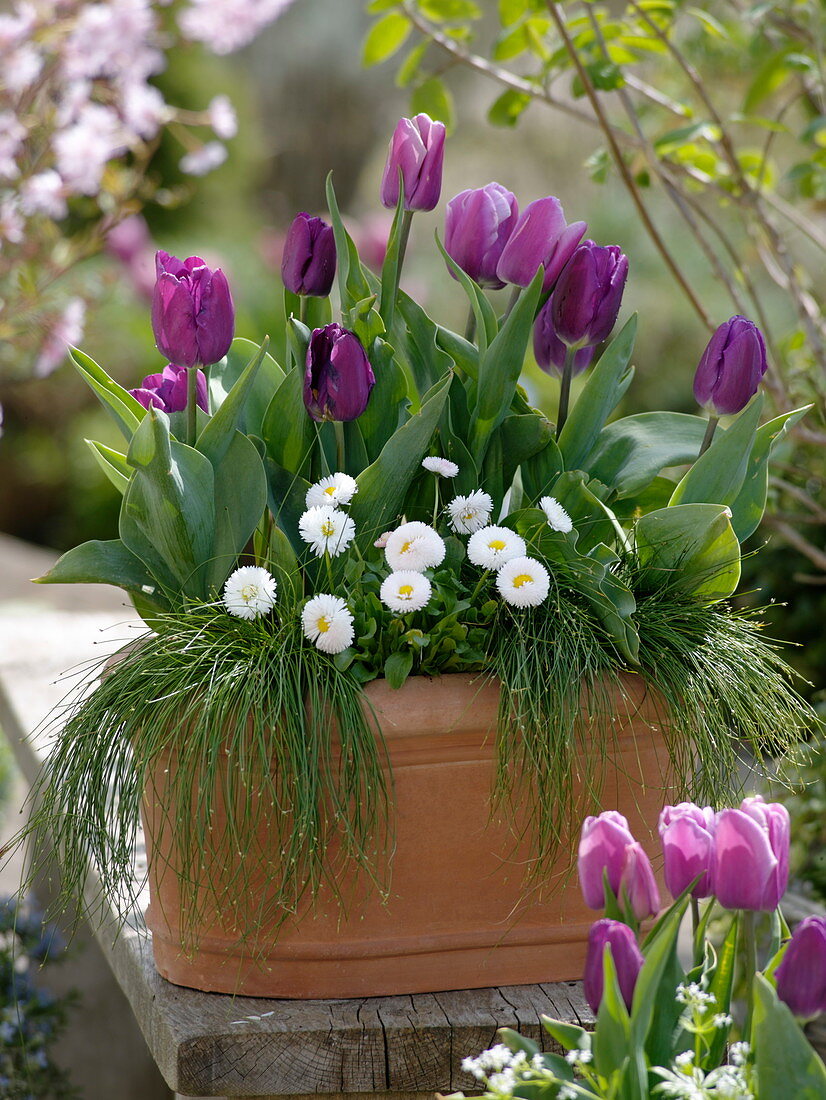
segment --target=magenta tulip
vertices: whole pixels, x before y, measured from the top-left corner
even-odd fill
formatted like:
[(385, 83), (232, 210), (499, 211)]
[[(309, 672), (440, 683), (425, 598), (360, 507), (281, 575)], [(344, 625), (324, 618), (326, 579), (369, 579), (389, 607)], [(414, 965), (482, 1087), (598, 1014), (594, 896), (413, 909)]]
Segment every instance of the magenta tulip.
[(739, 413), (756, 393), (767, 367), (765, 343), (759, 327), (743, 316), (734, 316), (715, 331), (704, 352), (696, 371), (694, 382), (694, 394), (697, 403), (717, 417)]
[(530, 284), (540, 266), (544, 267), (543, 291), (551, 288), (576, 249), (587, 227), (585, 222), (566, 223), (561, 203), (553, 195), (531, 202), (520, 215), (502, 252), (497, 268), (497, 276), (502, 282), (524, 287)]
[(748, 798), (742, 802), (740, 808), (723, 810), (717, 816), (715, 828), (715, 844), (712, 874), (716, 898), (724, 908), (763, 911), (773, 911), (777, 906), (787, 886), (789, 853), (789, 816), (785, 807), (778, 803), (766, 804), (759, 798)]
[(390, 143), (382, 179), (380, 196), (382, 204), (390, 209), (396, 207), (399, 196), (399, 170), (401, 169), (403, 181), (404, 208), (409, 211), (431, 211), (438, 203), (441, 191), (445, 136), (445, 127), (443, 123), (431, 120), (428, 115), (422, 113), (412, 119), (404, 118), (399, 120)]
[[(551, 298), (541, 309), (534, 324), (533, 337), (534, 354), (538, 365), (547, 373), (555, 372), (561, 375), (565, 364), (567, 349), (554, 330), (551, 307)], [(574, 353), (572, 376), (578, 375), (590, 366), (596, 350), (594, 346), (584, 346)]]
[(664, 875), (667, 888), (676, 899), (697, 877), (701, 876), (691, 891), (693, 898), (703, 898), (711, 896), (714, 892), (713, 870), (715, 815), (711, 807), (699, 807), (687, 801), (674, 806), (666, 806), (660, 815), (659, 830), (664, 852)]
[(620, 880), (620, 902), (627, 902), (637, 920), (641, 921), (650, 916), (656, 915), (660, 908), (660, 899), (652, 868), (648, 857), (638, 841), (626, 846), (624, 864)]
[(336, 268), (336, 247), (332, 227), (320, 218), (301, 212), (294, 219), (288, 231), (284, 245), (281, 269), (282, 280), (287, 290), (297, 295), (327, 297), (331, 290)]
[(158, 349), (176, 366), (189, 367), (216, 363), (228, 352), (234, 334), (234, 309), (227, 280), (220, 269), (213, 271), (198, 257), (190, 257), (183, 262), (163, 251), (156, 252), (156, 280), (152, 305), (152, 325)]
[[(187, 368), (169, 364), (163, 372), (145, 376), (140, 387), (129, 391), (135, 399), (147, 409), (154, 407), (168, 413), (183, 411), (187, 404)], [(204, 373), (199, 369), (196, 374), (196, 404), (208, 413), (207, 381)]]
[(617, 974), (619, 988), (626, 1006), (630, 1011), (635, 987), (644, 959), (632, 929), (622, 922), (602, 918), (590, 928), (583, 980), (583, 992), (593, 1012), (598, 1013), (604, 990), (604, 955), (606, 946), (610, 949)]
[(587, 240), (577, 248), (559, 278), (551, 299), (552, 320), (556, 335), (569, 346), (595, 345), (606, 339), (614, 326), (620, 308), (628, 272), (628, 260), (618, 246), (597, 246), (592, 240)]
[(307, 352), (303, 399), (308, 412), (314, 420), (352, 421), (365, 411), (376, 378), (363, 347), (357, 336), (334, 322), (313, 331)]
[(794, 1015), (803, 1019), (809, 1019), (826, 1011), (826, 918), (819, 916), (805, 917), (796, 928), (787, 947), (782, 960), (775, 973), (778, 997), (787, 1004)]
[(603, 875), (607, 871), (608, 882), (614, 894), (618, 897), (623, 873), (626, 862), (626, 849), (635, 843), (625, 817), (615, 811), (605, 811), (595, 817), (587, 817), (582, 828), (578, 854), (578, 869), (580, 885), (586, 905), (593, 909), (601, 909), (605, 906), (604, 883)]
[(517, 220), (519, 207), (512, 192), (495, 182), (479, 189), (462, 191), (447, 203), (445, 219), (445, 249), (451, 257), (478, 285), (497, 289), (506, 285), (497, 275), (497, 265)]

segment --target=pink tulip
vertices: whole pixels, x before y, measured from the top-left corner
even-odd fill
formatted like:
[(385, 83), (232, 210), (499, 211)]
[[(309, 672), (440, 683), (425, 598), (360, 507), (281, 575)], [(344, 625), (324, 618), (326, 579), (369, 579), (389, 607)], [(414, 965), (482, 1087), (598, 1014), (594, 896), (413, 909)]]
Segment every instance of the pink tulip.
[(739, 809), (727, 809), (720, 812), (716, 819), (714, 860), (712, 872), (716, 897), (721, 905), (728, 909), (771, 911), (777, 907), (787, 885), (789, 853), (789, 816), (785, 807), (778, 803), (766, 804), (760, 797), (744, 799)]
[(714, 892), (713, 871), (715, 814), (711, 807), (702, 808), (690, 802), (684, 802), (674, 806), (666, 806), (660, 815), (659, 830), (664, 852), (664, 875), (667, 887), (674, 897), (679, 896), (698, 876), (702, 876), (691, 891), (694, 898), (710, 897)]

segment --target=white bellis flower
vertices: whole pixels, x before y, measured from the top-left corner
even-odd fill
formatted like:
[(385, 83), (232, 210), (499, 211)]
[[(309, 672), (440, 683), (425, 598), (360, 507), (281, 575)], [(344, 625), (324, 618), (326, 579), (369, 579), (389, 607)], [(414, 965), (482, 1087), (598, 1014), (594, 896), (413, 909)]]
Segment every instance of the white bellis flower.
[(534, 607), (540, 605), (547, 596), (550, 584), (549, 574), (541, 563), (529, 557), (524, 556), (510, 559), (499, 571), (496, 578), (497, 587), (505, 602), (517, 607)]
[(328, 505), (324, 505), (311, 508), (302, 515), (299, 521), (299, 532), (302, 539), (310, 545), (316, 555), (320, 557), (327, 553), (334, 557), (346, 550), (355, 535), (355, 522), (345, 513)]
[(465, 496), (458, 496), (448, 503), (447, 510), (453, 530), (461, 534), (472, 534), (488, 524), (492, 510), (493, 504), (490, 495), (480, 490), (476, 490)]
[(431, 599), (432, 589), (430, 581), (422, 573), (411, 570), (393, 572), (383, 582), (380, 589), (380, 600), (392, 611), (399, 613), (413, 612), (423, 609)]
[(342, 598), (328, 594), (320, 594), (310, 599), (302, 611), (302, 626), (305, 637), (321, 651), (333, 655), (343, 651), (352, 643), (354, 636), (353, 616)]
[(244, 566), (235, 570), (226, 581), (223, 597), (223, 602), (228, 613), (244, 619), (251, 620), (268, 613), (274, 605), (276, 593), (276, 581), (267, 570), (256, 566)]
[(348, 505), (358, 490), (358, 485), (354, 478), (344, 473), (337, 472), (320, 480), (309, 488), (306, 495), (306, 505), (308, 509), (327, 505), (337, 507)]
[(394, 571), (407, 570), (421, 572), (425, 569), (438, 566), (445, 557), (446, 549), (444, 541), (432, 527), (420, 521), (411, 521), (400, 526), (388, 535), (384, 549), (387, 562)]
[(487, 570), (500, 568), (510, 559), (526, 555), (526, 544), (520, 536), (508, 528), (491, 525), (480, 529), (472, 534), (468, 542), (467, 549), (468, 557), (471, 563)]

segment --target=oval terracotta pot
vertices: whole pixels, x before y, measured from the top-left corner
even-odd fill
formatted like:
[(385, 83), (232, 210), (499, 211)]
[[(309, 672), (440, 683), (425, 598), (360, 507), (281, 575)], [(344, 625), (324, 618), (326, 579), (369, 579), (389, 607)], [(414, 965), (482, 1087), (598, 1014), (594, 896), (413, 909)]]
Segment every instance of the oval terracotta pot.
[[(392, 771), (395, 841), (389, 897), (384, 901), (376, 889), (356, 881), (345, 913), (332, 891), (322, 887), (315, 903), (264, 927), (256, 927), (256, 913), (268, 875), (238, 874), (239, 852), (214, 853), (202, 870), (212, 885), (197, 895), (198, 925), (193, 948), (181, 911), (181, 891), (171, 830), (161, 828), (177, 811), (165, 803), (170, 757), (159, 757), (145, 797), (144, 818), (150, 864), (150, 903), (146, 916), (159, 972), (172, 982), (197, 989), (251, 996), (306, 998), (358, 997), (580, 979), (589, 928), (598, 915), (584, 906), (571, 865), (583, 813), (597, 811), (583, 790), (585, 774), (574, 777), (575, 820), (569, 824), (571, 839), (543, 889), (526, 893), (524, 872), (532, 857), (530, 836), (523, 836), (519, 816), (491, 815), (490, 798), (494, 773), (498, 683), (458, 674), (433, 679), (416, 676), (395, 692), (379, 679), (366, 689), (382, 727)], [(624, 674), (613, 696), (613, 714), (590, 723), (583, 752), (604, 753), (605, 767), (597, 773), (602, 808), (619, 809), (650, 853), (659, 810), (670, 799), (669, 756), (662, 733), (662, 703), (638, 675)], [(215, 882), (228, 882), (225, 905), (216, 903)], [(230, 887), (234, 880), (253, 884), (244, 897)], [(348, 897), (346, 875), (341, 892)]]

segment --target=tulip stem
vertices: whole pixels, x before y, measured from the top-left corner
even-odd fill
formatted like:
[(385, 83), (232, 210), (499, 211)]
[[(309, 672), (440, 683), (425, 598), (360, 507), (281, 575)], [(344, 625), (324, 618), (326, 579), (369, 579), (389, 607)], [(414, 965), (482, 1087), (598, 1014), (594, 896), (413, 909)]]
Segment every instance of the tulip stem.
[(692, 919), (692, 934), (693, 942), (696, 943), (697, 933), (700, 922), (700, 915), (699, 900), (692, 895), (690, 899), (690, 904)]
[(336, 441), (337, 459), (337, 469), (341, 472), (345, 472), (345, 446), (344, 423), (340, 421), (333, 421), (334, 425)]
[(395, 292), (394, 297), (397, 295), (400, 283), (402, 270), (408, 244), (414, 211), (405, 209), (403, 213), (400, 229), (399, 240), (399, 245)]
[(299, 319), (302, 324), (306, 324), (308, 308), (308, 297), (305, 295), (301, 295), (299, 299)]
[(719, 418), (711, 416), (708, 421), (704, 437), (698, 455), (698, 459), (706, 451), (711, 444), (716, 429), (719, 422)]
[(569, 406), (571, 381), (576, 353), (576, 349), (567, 345), (561, 381), (557, 423), (556, 436), (558, 440), (567, 418)]
[(191, 447), (195, 446), (197, 430), (197, 375), (198, 369), (197, 365), (187, 369), (187, 401), (186, 442)]
[(513, 286), (510, 297), (504, 314), (502, 320), (505, 321), (511, 313), (517, 302), (521, 293), (522, 288), (519, 286)]
[(748, 1041), (750, 1036), (754, 999), (754, 986), (757, 967), (756, 940), (756, 913), (751, 910), (742, 910), (742, 942), (746, 989), (746, 1008), (742, 1036)]

